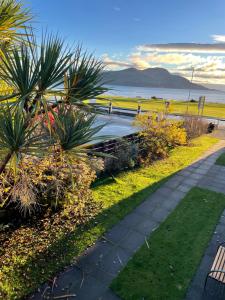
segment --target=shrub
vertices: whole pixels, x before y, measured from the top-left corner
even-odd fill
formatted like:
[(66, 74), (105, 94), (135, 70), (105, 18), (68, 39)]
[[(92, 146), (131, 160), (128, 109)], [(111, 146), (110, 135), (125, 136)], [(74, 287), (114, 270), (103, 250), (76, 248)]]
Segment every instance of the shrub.
[(183, 125), (187, 133), (187, 137), (189, 140), (202, 135), (203, 134), (207, 133), (208, 129), (208, 123), (200, 117), (198, 116), (186, 116), (184, 119), (184, 125)]
[(128, 169), (132, 168), (137, 164), (138, 158), (138, 145), (133, 142), (129, 142), (123, 139), (120, 139), (116, 144), (112, 153), (110, 154), (114, 157), (106, 157), (104, 161), (104, 172), (109, 173), (109, 174), (124, 170), (124, 169)]
[(76, 207), (80, 206), (87, 201), (91, 200), (92, 196), (90, 186), (96, 177), (95, 169), (93, 165), (96, 164), (94, 159), (87, 159), (87, 157), (79, 160), (74, 158), (66, 157), (60, 159), (56, 156), (51, 155), (43, 159), (28, 156), (21, 161), (16, 177), (13, 173), (11, 169), (1, 176), (0, 191), (0, 204), (3, 209), (6, 207), (14, 211), (18, 209), (23, 212), (24, 215), (30, 214), (35, 210), (42, 210), (50, 207), (55, 209), (73, 205)]
[(140, 135), (141, 139), (140, 149), (141, 147), (140, 156), (140, 161), (150, 162), (154, 160), (159, 158), (163, 158), (167, 157), (170, 150), (171, 149), (179, 145), (185, 145), (187, 142), (186, 130), (182, 127), (182, 122), (172, 121), (167, 119), (163, 116), (159, 116), (147, 114), (137, 116), (136, 120), (136, 124), (140, 127), (141, 131)]
[[(63, 262), (65, 265), (65, 253), (71, 245), (75, 235), (78, 235), (78, 225), (85, 224), (88, 226), (89, 221), (101, 211), (101, 204), (89, 198), (82, 197), (80, 201), (76, 201), (69, 205), (53, 213), (50, 209), (46, 210), (41, 219), (34, 215), (31, 219), (27, 219), (26, 225), (16, 227), (11, 223), (6, 226), (0, 226), (0, 299), (22, 299), (21, 295), (37, 287), (37, 276), (47, 279), (43, 274), (47, 272), (46, 265), (55, 265), (55, 271)], [(78, 252), (79, 244), (78, 238), (73, 244), (73, 254)], [(17, 281), (13, 288), (7, 288), (6, 281), (10, 287), (14, 281)], [(50, 272), (49, 276), (54, 275)], [(31, 271), (33, 268), (34, 272)]]

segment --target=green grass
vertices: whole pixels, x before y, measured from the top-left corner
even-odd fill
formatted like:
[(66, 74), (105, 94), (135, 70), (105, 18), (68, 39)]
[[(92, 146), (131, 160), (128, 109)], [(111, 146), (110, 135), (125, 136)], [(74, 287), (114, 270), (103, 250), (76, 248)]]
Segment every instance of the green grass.
[(14, 235), (15, 242), (13, 259), (0, 270), (0, 290), (5, 295), (4, 299), (19, 299), (24, 297), (29, 293), (33, 291), (42, 283), (53, 277), (59, 270), (68, 265), (89, 246), (91, 245), (109, 229), (127, 214), (153, 192), (167, 179), (176, 172), (190, 164), (214, 144), (219, 140), (208, 136), (203, 136), (194, 140), (192, 146), (186, 146), (175, 148), (167, 159), (155, 162), (153, 165), (121, 173), (114, 179), (106, 179), (99, 183), (93, 190), (95, 199), (103, 204), (102, 210), (96, 218), (91, 222), (69, 234), (53, 241), (49, 247), (43, 252), (39, 253), (38, 249), (33, 249), (33, 253), (27, 253), (25, 249), (16, 249), (16, 236)]
[(225, 153), (222, 153), (218, 158), (216, 161), (216, 164), (219, 165), (225, 166)]
[(153, 164), (147, 167), (143, 167), (132, 171), (123, 172), (116, 176), (116, 181), (108, 179), (109, 183), (103, 181), (100, 185), (93, 190), (95, 199), (98, 201), (102, 201), (105, 209), (110, 208), (110, 212), (113, 212), (113, 216), (109, 217), (113, 219), (119, 219), (134, 208), (150, 194), (156, 190), (168, 177), (187, 166), (196, 159), (208, 148), (215, 143), (215, 139), (205, 135), (192, 141), (192, 146), (186, 146), (178, 147), (172, 150), (168, 158), (160, 161), (157, 161)]
[[(139, 101), (140, 102), (142, 110), (159, 111), (165, 111), (165, 105), (164, 100), (156, 99), (150, 100), (152, 99), (146, 99), (130, 98), (118, 96), (105, 96), (105, 98), (111, 98), (114, 106), (117, 106), (122, 108), (126, 108), (137, 109)], [(225, 104), (219, 103), (214, 103), (206, 102), (204, 110), (203, 115), (206, 116), (221, 118), (225, 118)], [(174, 113), (185, 114), (187, 107), (187, 101), (181, 101), (171, 100), (170, 113)], [(198, 114), (198, 103), (191, 103), (190, 101), (188, 112), (191, 114)], [(108, 105), (110, 101), (102, 100), (98, 100), (98, 102), (104, 105)]]
[(189, 192), (177, 207), (152, 235), (148, 239), (149, 249), (146, 244), (138, 251), (119, 275), (112, 283), (111, 288), (123, 299), (130, 299), (134, 300), (139, 299), (151, 300), (160, 299), (174, 300), (183, 299), (189, 284), (195, 273), (220, 216), (225, 208), (225, 195), (195, 187)]

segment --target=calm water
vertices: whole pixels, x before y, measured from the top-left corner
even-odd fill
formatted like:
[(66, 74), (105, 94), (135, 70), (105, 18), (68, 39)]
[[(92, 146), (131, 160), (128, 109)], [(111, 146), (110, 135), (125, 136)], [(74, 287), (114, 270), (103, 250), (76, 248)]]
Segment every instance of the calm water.
[[(153, 96), (162, 98), (167, 99), (184, 100), (188, 100), (189, 90), (185, 89), (177, 89), (155, 88), (135, 87), (123, 86), (119, 86), (113, 85), (115, 86), (109, 86), (112, 90), (107, 92), (107, 95), (112, 95), (132, 97), (137, 97), (139, 96), (145, 98), (150, 98)], [(201, 96), (206, 96), (206, 101), (211, 102), (225, 103), (225, 92), (223, 91), (209, 90), (191, 90), (190, 93), (190, 99), (194, 99), (197, 100)]]

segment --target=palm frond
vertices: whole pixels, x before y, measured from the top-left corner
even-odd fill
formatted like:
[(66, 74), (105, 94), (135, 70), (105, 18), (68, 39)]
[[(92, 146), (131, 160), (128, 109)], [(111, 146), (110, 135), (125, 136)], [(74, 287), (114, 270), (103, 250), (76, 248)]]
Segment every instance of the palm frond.
[(10, 50), (6, 49), (3, 50), (4, 55), (2, 58), (2, 62), (0, 65), (0, 78), (10, 86), (13, 90), (17, 92), (19, 96), (19, 99), (24, 101), (25, 99), (29, 98), (30, 94), (34, 92), (39, 80), (39, 63), (40, 62), (36, 63), (31, 55), (30, 48), (26, 44), (22, 43), (16, 47), (14, 47)]
[(20, 106), (11, 107), (7, 104), (4, 108), (1, 108), (0, 115), (0, 153), (4, 155), (8, 153), (14, 154), (18, 156), (22, 154), (37, 155), (41, 155), (43, 152), (45, 147), (49, 146), (49, 140), (44, 137), (42, 133), (38, 133), (37, 129), (38, 123), (32, 122), (28, 122), (27, 117), (23, 111)]
[(93, 56), (86, 53), (82, 54), (82, 50), (81, 47), (78, 47), (75, 52), (74, 59), (74, 63), (69, 67), (68, 71), (65, 75), (64, 80), (64, 84), (66, 99), (69, 103), (74, 104), (79, 104), (85, 100), (92, 99), (109, 90), (104, 86), (102, 78), (102, 73), (104, 66), (102, 62), (98, 60), (96, 60)]
[(23, 31), (27, 26), (27, 22), (31, 20), (32, 19), (32, 15), (29, 9), (25, 8), (22, 1), (10, 0), (0, 0), (0, 38), (1, 44), (13, 42), (18, 41), (16, 42), (21, 41), (22, 38), (23, 40)]
[[(0, 65), (0, 78), (14, 90), (14, 94), (18, 94), (17, 101), (25, 108), (27, 107), (31, 110), (35, 109), (35, 106), (38, 101), (42, 101), (46, 103), (46, 98), (42, 96), (46, 93), (47, 94), (49, 90), (54, 89), (63, 84), (63, 77), (70, 66), (71, 62), (72, 53), (64, 47), (64, 43), (58, 36), (48, 35), (50, 36), (44, 36), (40, 49), (37, 44), (37, 43), (33, 41), (27, 36), (27, 43), (23, 43), (11, 49), (3, 48), (4, 55), (2, 59), (2, 63)], [(8, 99), (12, 98), (12, 95), (8, 95)], [(7, 96), (4, 96), (3, 100), (7, 99)]]
[[(74, 151), (76, 149), (80, 151), (80, 147), (91, 142), (96, 139), (100, 139), (97, 134), (104, 126), (104, 124), (99, 125), (94, 127), (96, 116), (94, 115), (88, 114), (83, 111), (77, 110), (71, 106), (65, 105), (60, 105), (57, 112), (52, 111), (54, 118), (55, 122), (53, 128), (53, 133), (56, 143), (58, 143), (63, 151)], [(103, 137), (100, 138), (103, 139)]]
[(39, 92), (42, 93), (48, 89), (51, 89), (59, 86), (63, 84), (63, 77), (69, 68), (72, 62), (71, 60), (73, 53), (64, 46), (64, 41), (57, 36), (49, 35), (44, 35), (40, 48), (39, 58), (40, 64), (39, 80), (38, 87)]

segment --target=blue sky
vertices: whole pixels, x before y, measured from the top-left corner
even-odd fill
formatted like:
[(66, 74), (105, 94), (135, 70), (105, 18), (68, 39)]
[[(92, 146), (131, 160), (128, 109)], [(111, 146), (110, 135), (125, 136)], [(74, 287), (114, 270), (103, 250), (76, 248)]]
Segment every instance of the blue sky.
[[(84, 0), (80, 1), (74, 0), (30, 0), (29, 4), (34, 14), (36, 21), (34, 25), (37, 29), (47, 28), (51, 31), (60, 33), (69, 42), (82, 43), (85, 48), (102, 58), (110, 69), (119, 69), (132, 66), (142, 69), (148, 67), (166, 67), (171, 71), (189, 77), (191, 67), (196, 68), (196, 81), (222, 83), (223, 71), (225, 67), (225, 0), (141, 0)], [(218, 50), (217, 45), (222, 43)], [(194, 49), (191, 44), (195, 43)], [(164, 47), (165, 43), (170, 46)], [(184, 43), (182, 47), (179, 43)]]

